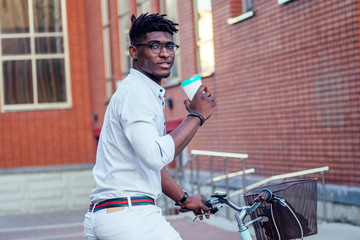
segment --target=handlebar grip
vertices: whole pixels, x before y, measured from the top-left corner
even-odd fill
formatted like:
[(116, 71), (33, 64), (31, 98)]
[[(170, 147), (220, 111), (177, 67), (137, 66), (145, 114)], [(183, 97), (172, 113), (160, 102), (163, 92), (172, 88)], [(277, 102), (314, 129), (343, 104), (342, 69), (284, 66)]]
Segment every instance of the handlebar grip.
[(211, 200), (212, 199), (208, 199), (204, 201), (204, 203), (207, 207), (211, 208), (212, 207)]
[(273, 196), (272, 192), (269, 190), (269, 189), (265, 188), (261, 190), (259, 194), (260, 195), (261, 195), (264, 197), (264, 201), (271, 201), (271, 200)]
[(208, 208), (209, 206), (210, 212), (211, 214), (215, 214), (219, 209), (219, 207), (214, 207), (211, 201), (211, 199), (208, 199), (204, 201), (204, 203)]
[(219, 207), (211, 207), (210, 209), (210, 213), (213, 214), (215, 214), (219, 209)]
[(282, 203), (286, 200), (285, 199), (276, 195), (271, 192), (271, 190), (264, 188), (266, 189), (262, 189), (259, 194), (255, 199), (255, 202), (265, 202), (272, 203), (280, 201), (280, 203)]
[(262, 189), (257, 197), (256, 196), (255, 202), (265, 202), (265, 201), (267, 202), (271, 201), (273, 196), (272, 192), (268, 189)]

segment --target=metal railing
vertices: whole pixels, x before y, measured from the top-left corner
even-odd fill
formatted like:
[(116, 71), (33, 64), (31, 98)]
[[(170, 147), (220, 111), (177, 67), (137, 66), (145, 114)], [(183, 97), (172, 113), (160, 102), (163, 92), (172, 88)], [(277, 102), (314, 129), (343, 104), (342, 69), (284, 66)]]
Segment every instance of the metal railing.
[[(190, 161), (190, 180), (192, 192), (194, 192), (194, 186), (195, 184), (193, 174), (194, 171), (193, 166), (193, 162), (195, 159), (196, 169), (196, 178), (197, 192), (200, 193), (200, 188), (205, 185), (211, 184), (212, 188), (212, 194), (214, 191), (214, 184), (216, 181), (225, 180), (225, 184), (226, 192), (229, 198), (231, 198), (244, 193), (245, 191), (253, 189), (261, 185), (277, 180), (283, 180), (288, 178), (297, 177), (303, 177), (310, 174), (319, 173), (321, 174), (322, 194), (324, 220), (327, 221), (326, 197), (325, 184), (325, 172), (329, 170), (328, 166), (311, 169), (300, 171), (277, 175), (272, 176), (250, 185), (246, 187), (246, 175), (250, 173), (254, 173), (256, 169), (245, 169), (245, 161), (248, 157), (248, 154), (219, 152), (196, 150), (191, 151), (192, 156)], [(207, 156), (209, 157), (210, 171), (210, 179), (200, 184), (199, 155)], [(214, 177), (213, 161), (213, 157), (223, 157), (224, 165), (224, 175)], [(235, 191), (229, 194), (229, 178), (235, 177), (237, 176), (242, 176), (242, 182), (243, 188)], [(229, 173), (228, 166), (228, 158), (236, 158), (241, 159), (242, 171), (232, 172), (234, 173)]]
[[(192, 154), (191, 161), (191, 171), (190, 180), (191, 184), (192, 192), (194, 192), (194, 188), (193, 169), (193, 165), (192, 163), (195, 158), (196, 168), (196, 174), (197, 192), (200, 193), (200, 187), (211, 183), (212, 191), (214, 193), (214, 184), (216, 181), (225, 180), (226, 188), (227, 193), (229, 190), (229, 178), (237, 176), (242, 176), (242, 180), (243, 188), (246, 189), (246, 174), (255, 172), (255, 169), (245, 169), (245, 161), (248, 157), (248, 154), (241, 153), (237, 153), (217, 152), (212, 151), (192, 150), (191, 153)], [(209, 180), (203, 183), (200, 183), (199, 160), (198, 155), (209, 156), (210, 178)], [(213, 157), (222, 157), (224, 161), (224, 175), (214, 177), (213, 161)], [(229, 173), (228, 162), (228, 158), (236, 158), (241, 160), (242, 171), (232, 172), (234, 173)]]
[[(275, 175), (271, 177), (262, 180), (256, 183), (250, 185), (246, 187), (246, 190), (250, 190), (262, 185), (270, 182), (276, 180), (283, 180), (287, 178), (297, 177), (301, 176), (302, 177), (306, 175), (317, 173), (321, 173), (322, 182), (321, 180), (322, 186), (322, 191), (323, 197), (322, 195), (324, 220), (327, 222), (327, 210), (326, 206), (325, 177), (325, 171), (326, 171), (330, 170), (328, 166), (324, 166), (326, 167), (322, 167), (311, 169), (300, 171), (289, 173), (279, 175)], [(233, 192), (228, 195), (230, 199), (231, 198), (234, 197), (245, 192), (245, 189), (240, 189), (238, 190)]]
[[(295, 177), (299, 176), (303, 176), (320, 172), (322, 175), (322, 181), (325, 185), (324, 173), (323, 175), (324, 172), (329, 170), (329, 167), (327, 166), (323, 167), (306, 170), (289, 173), (279, 175), (275, 175), (268, 178), (262, 180), (256, 183), (250, 185), (246, 187), (246, 190), (250, 190), (255, 188), (259, 186), (270, 182), (276, 180), (283, 180), (287, 178)], [(229, 196), (230, 198), (235, 196), (239, 194), (241, 194), (245, 192), (245, 189), (240, 189), (238, 190), (233, 192), (229, 194)]]

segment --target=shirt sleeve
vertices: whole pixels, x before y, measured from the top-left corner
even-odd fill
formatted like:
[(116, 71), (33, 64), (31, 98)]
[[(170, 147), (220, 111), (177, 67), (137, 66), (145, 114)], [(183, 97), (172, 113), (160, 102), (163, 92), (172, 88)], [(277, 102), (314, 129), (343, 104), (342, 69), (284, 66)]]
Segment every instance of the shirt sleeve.
[(120, 122), (124, 132), (134, 151), (141, 160), (146, 165), (151, 169), (160, 171), (165, 166), (171, 162), (174, 158), (175, 152), (175, 145), (171, 135), (166, 135), (164, 136), (160, 133), (156, 122), (159, 116), (158, 115), (164, 113), (159, 108), (159, 101), (154, 96), (154, 92), (138, 89), (136, 92), (128, 93), (126, 97), (124, 98), (123, 107), (120, 118)]

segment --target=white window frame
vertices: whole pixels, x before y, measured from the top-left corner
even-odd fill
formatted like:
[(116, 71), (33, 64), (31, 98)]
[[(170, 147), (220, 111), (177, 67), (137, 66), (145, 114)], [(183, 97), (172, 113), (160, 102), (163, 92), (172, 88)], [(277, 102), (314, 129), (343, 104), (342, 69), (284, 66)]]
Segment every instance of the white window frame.
[(101, 0), (102, 25), (103, 29), (103, 39), (104, 61), (104, 68), (105, 72), (106, 88), (105, 86), (106, 92), (106, 99), (110, 99), (113, 93), (113, 85), (112, 64), (111, 55), (110, 34), (110, 24), (109, 17), (108, 4), (108, 0)]
[[(164, 85), (165, 88), (179, 85), (179, 84), (181, 80), (181, 46), (176, 52), (175, 54), (176, 68), (178, 75), (174, 77), (171, 74), (170, 77), (165, 80)], [(167, 13), (168, 11), (166, 8), (166, 0), (161, 0), (160, 3), (160, 7), (161, 13)], [(174, 34), (174, 42), (179, 45), (180, 45), (180, 37), (179, 32), (178, 32)], [(177, 23), (178, 23), (178, 19), (171, 19), (169, 20), (171, 20)], [(177, 5), (178, 0), (174, 0), (176, 3)], [(176, 12), (177, 18), (178, 18), (178, 12), (177, 13)], [(177, 7), (175, 10), (178, 11)]]
[(227, 23), (230, 25), (243, 21), (254, 16), (255, 13), (253, 8), (254, 6), (254, 0), (251, 0), (251, 6), (249, 6), (249, 0), (241, 0), (242, 2), (242, 14), (238, 16), (233, 18), (229, 18), (227, 19)]
[[(11, 34), (0, 34), (0, 51), (2, 48), (2, 39), (21, 38), (30, 38), (31, 50), (31, 54), (25, 55), (9, 55), (3, 56), (1, 51), (0, 54), (0, 92), (1, 112), (17, 111), (36, 110), (59, 109), (66, 109), (72, 107), (72, 96), (71, 91), (70, 70), (68, 46), (67, 24), (66, 7), (66, 0), (60, 0), (61, 5), (62, 23), (63, 32), (45, 33), (35, 33), (34, 28), (34, 23), (33, 0), (28, 0), (29, 26), (29, 33)], [(31, 60), (32, 68), (32, 75), (33, 91), (34, 103), (20, 104), (5, 104), (5, 99), (3, 73), (3, 61)], [(37, 79), (36, 64), (36, 60), (40, 59), (64, 59), (66, 96), (66, 102), (44, 103), (38, 103)], [(35, 54), (35, 37), (63, 37), (64, 53), (48, 54)]]
[(278, 4), (281, 5), (289, 2), (293, 0), (278, 0)]
[(136, 0), (137, 9), (137, 13), (139, 17), (142, 13), (150, 12), (150, 1), (148, 0)]
[[(117, 0), (118, 14), (118, 21), (119, 35), (120, 47), (121, 67), (122, 79), (123, 79), (127, 76), (130, 71), (132, 59), (131, 59), (129, 51), (129, 45), (124, 36), (125, 36), (126, 33), (126, 38), (129, 38), (130, 23), (130, 19), (129, 6), (124, 4), (126, 0)], [(121, 80), (117, 80), (117, 85), (120, 84)], [(127, 16), (128, 20), (127, 21), (123, 21)], [(128, 26), (124, 25), (129, 22)]]
[[(196, 42), (196, 48), (197, 64), (198, 74), (202, 77), (206, 77), (210, 76), (214, 74), (216, 68), (215, 57), (214, 35), (214, 33), (213, 22), (212, 25), (212, 32), (213, 36), (212, 40), (213, 48), (213, 68), (211, 69), (202, 69), (200, 61), (201, 61), (200, 50), (200, 46), (202, 43), (199, 36), (198, 19), (199, 21), (197, 2), (197, 0), (194, 0), (193, 3), (194, 17), (196, 18), (194, 19)], [(210, 2), (211, 4), (211, 0), (209, 0)]]

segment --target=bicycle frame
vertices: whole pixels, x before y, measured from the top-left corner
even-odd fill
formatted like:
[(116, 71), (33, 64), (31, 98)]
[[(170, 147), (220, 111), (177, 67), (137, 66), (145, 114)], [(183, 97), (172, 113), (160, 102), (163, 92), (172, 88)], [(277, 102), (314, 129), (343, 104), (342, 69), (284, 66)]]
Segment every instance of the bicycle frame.
[(252, 212), (260, 206), (261, 204), (259, 201), (258, 203), (254, 203), (251, 207), (247, 207), (243, 208), (241, 212), (236, 212), (235, 214), (235, 218), (238, 224), (239, 231), (241, 236), (243, 240), (252, 240), (252, 238), (249, 230), (247, 226), (247, 224), (245, 224), (245, 218), (250, 215), (251, 211)]
[(245, 222), (246, 217), (250, 215), (254, 211), (263, 203), (261, 202), (267, 202), (278, 201), (278, 200), (282, 201), (283, 199), (275, 195), (268, 189), (264, 188), (260, 192), (254, 203), (250, 206), (239, 207), (226, 198), (227, 194), (222, 192), (216, 192), (211, 196), (212, 198), (205, 201), (205, 205), (207, 205), (210, 209), (210, 214), (215, 214), (220, 208), (214, 205), (227, 205), (236, 211), (235, 218), (238, 224), (239, 232), (243, 240), (253, 240), (253, 239), (248, 228), (248, 224), (249, 225), (264, 218), (263, 216), (250, 221), (246, 223)]
[(248, 225), (255, 221), (259, 220), (261, 219), (256, 219), (252, 221), (247, 224), (245, 222), (245, 218), (250, 215), (250, 213), (256, 210), (261, 204), (261, 202), (256, 202), (251, 206), (239, 207), (226, 198), (226, 194), (216, 194), (211, 197), (216, 197), (216, 199), (210, 199), (205, 202), (205, 204), (211, 208), (211, 212), (212, 214), (218, 211), (220, 209), (217, 207), (213, 207), (214, 205), (221, 204), (225, 204), (229, 206), (235, 210), (236, 211), (235, 216), (236, 222), (237, 220), (240, 235), (243, 240), (253, 240), (253, 239), (248, 228)]
[(243, 231), (240, 231), (241, 238), (244, 240), (253, 240), (253, 239), (250, 233), (249, 229), (247, 229)]

